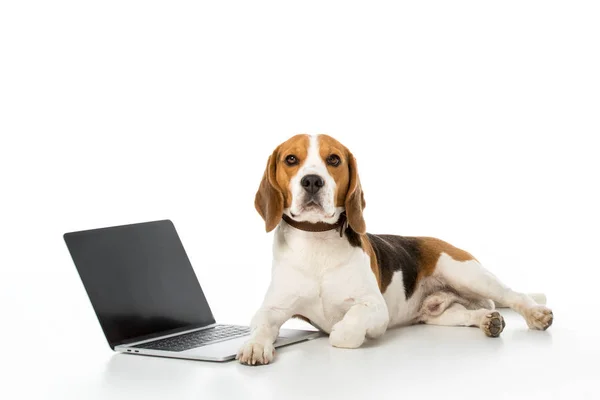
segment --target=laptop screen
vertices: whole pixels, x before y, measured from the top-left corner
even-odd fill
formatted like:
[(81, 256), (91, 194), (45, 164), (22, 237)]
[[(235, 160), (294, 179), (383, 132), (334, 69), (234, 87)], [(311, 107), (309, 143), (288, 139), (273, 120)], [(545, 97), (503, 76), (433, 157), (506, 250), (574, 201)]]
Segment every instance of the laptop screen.
[(178, 235), (171, 221), (167, 220), (69, 233), (63, 236), (111, 348), (146, 336), (209, 325), (215, 322), (211, 311)]

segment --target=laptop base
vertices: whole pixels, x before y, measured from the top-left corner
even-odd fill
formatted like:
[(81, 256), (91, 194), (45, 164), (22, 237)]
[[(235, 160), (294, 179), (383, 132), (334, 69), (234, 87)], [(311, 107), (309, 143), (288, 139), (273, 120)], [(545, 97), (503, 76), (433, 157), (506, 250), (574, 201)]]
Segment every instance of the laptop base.
[[(220, 362), (229, 361), (235, 359), (238, 351), (245, 342), (249, 339), (249, 335), (244, 336), (211, 344), (202, 346), (179, 352), (147, 349), (136, 347), (132, 345), (120, 345), (115, 347), (115, 351), (128, 354), (154, 356), (195, 360)], [(323, 335), (320, 331), (313, 331), (289, 329), (281, 329), (279, 336), (274, 345), (275, 349), (287, 345), (317, 338)]]

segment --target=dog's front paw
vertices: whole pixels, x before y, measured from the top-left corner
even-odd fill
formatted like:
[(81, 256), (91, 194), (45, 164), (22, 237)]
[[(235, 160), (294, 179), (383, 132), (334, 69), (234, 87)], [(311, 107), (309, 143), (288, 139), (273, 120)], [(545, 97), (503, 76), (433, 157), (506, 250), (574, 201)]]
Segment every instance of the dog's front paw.
[(247, 365), (264, 365), (273, 361), (275, 350), (273, 344), (269, 342), (259, 341), (250, 338), (239, 350), (236, 358), (241, 363)]
[(334, 325), (329, 336), (329, 341), (332, 346), (342, 348), (357, 348), (361, 346), (365, 339), (366, 329), (362, 329), (352, 324), (346, 324), (343, 320)]
[(539, 305), (530, 308), (525, 311), (524, 315), (528, 325), (530, 329), (541, 330), (546, 330), (552, 325), (553, 321), (553, 315), (552, 311), (548, 308), (544, 306)]

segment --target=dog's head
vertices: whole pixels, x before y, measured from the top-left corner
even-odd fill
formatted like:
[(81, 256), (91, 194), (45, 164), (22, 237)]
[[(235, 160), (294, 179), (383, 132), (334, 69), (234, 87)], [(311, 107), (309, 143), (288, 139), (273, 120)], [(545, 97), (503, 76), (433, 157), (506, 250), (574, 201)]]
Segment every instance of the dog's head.
[(358, 175), (356, 161), (353, 155), (346, 147), (330, 136), (324, 135), (311, 136), (302, 134), (294, 136), (277, 147), (270, 156), (255, 199), (255, 207), (265, 221), (267, 233), (272, 230), (280, 223), (283, 213), (297, 221), (335, 223), (345, 210), (351, 229), (360, 234), (365, 233), (366, 227), (362, 212), (365, 206), (365, 201)]

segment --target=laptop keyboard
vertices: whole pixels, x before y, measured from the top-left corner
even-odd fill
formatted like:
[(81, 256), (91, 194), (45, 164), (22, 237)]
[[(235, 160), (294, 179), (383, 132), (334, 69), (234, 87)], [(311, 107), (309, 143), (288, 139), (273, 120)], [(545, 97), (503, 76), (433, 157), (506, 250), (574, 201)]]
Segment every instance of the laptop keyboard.
[(196, 331), (151, 342), (141, 344), (131, 347), (138, 348), (179, 352), (203, 346), (210, 344), (247, 335), (251, 332), (249, 327), (229, 325), (218, 325), (212, 328)]

